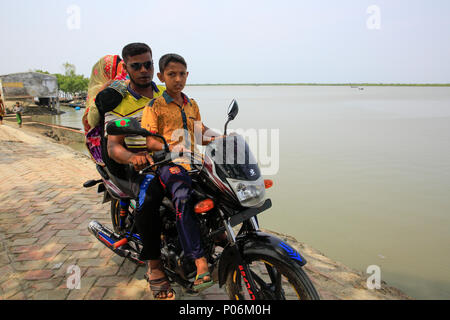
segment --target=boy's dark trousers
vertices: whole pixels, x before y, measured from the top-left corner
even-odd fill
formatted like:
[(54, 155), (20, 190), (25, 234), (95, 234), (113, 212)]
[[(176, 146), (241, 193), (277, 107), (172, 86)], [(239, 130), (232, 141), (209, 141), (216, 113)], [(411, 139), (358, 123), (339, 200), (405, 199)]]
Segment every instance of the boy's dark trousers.
[(177, 219), (176, 219), (179, 238), (184, 251), (185, 256), (192, 259), (197, 259), (205, 256), (201, 247), (200, 230), (198, 222), (194, 212), (194, 205), (191, 199), (192, 189), (192, 181), (186, 170), (178, 165), (172, 164), (166, 166), (160, 167), (157, 172), (160, 178), (161, 183), (170, 197), (176, 210)]

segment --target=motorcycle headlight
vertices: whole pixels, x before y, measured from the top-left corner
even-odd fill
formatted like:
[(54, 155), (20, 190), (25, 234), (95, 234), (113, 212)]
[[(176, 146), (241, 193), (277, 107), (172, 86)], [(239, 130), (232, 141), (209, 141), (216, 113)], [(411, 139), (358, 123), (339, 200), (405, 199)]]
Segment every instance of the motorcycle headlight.
[(258, 180), (254, 181), (244, 181), (232, 179), (227, 179), (229, 183), (236, 195), (240, 202), (242, 206), (247, 207), (254, 207), (263, 202), (265, 195), (265, 186), (264, 181), (261, 176)]

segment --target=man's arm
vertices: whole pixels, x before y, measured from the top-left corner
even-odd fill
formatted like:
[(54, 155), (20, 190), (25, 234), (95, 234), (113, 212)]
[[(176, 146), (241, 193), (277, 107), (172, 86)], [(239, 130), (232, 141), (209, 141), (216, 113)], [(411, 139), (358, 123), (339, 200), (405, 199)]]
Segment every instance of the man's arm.
[(107, 148), (109, 157), (118, 163), (123, 164), (132, 164), (137, 172), (138, 171), (144, 169), (149, 163), (153, 163), (153, 160), (147, 152), (133, 153), (127, 150), (123, 145), (125, 136), (108, 136)]
[[(164, 144), (156, 139), (156, 138), (148, 136), (146, 139), (147, 150), (152, 151), (160, 151), (164, 149)], [(170, 146), (169, 147), (170, 149)]]

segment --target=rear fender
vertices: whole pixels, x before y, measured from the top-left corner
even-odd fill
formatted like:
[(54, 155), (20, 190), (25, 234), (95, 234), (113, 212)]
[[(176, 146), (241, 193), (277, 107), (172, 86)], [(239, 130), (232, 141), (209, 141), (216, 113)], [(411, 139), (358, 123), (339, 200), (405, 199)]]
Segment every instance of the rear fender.
[[(237, 243), (240, 249), (241, 256), (244, 258), (245, 256), (258, 254), (268, 256), (282, 261), (289, 265), (293, 264), (302, 268), (307, 263), (306, 259), (297, 251), (281, 239), (273, 235), (259, 231), (251, 233), (245, 234), (237, 238)], [(229, 268), (233, 268), (234, 262), (236, 261), (235, 252), (229, 245), (223, 251), (220, 258), (218, 271), (219, 277), (219, 286), (221, 287), (225, 284), (227, 275)]]

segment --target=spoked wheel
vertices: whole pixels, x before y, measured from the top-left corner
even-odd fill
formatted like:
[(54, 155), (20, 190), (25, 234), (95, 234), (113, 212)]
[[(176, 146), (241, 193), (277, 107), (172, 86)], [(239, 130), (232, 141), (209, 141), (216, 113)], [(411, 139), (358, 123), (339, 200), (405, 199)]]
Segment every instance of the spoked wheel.
[[(259, 299), (266, 300), (320, 300), (319, 296), (310, 280), (304, 271), (299, 266), (289, 266), (282, 261), (271, 257), (260, 255), (255, 256), (246, 256), (245, 258), (257, 287)], [(238, 270), (233, 269), (229, 269), (226, 280), (226, 289), (230, 299), (235, 300), (249, 300), (250, 296), (243, 278)]]

